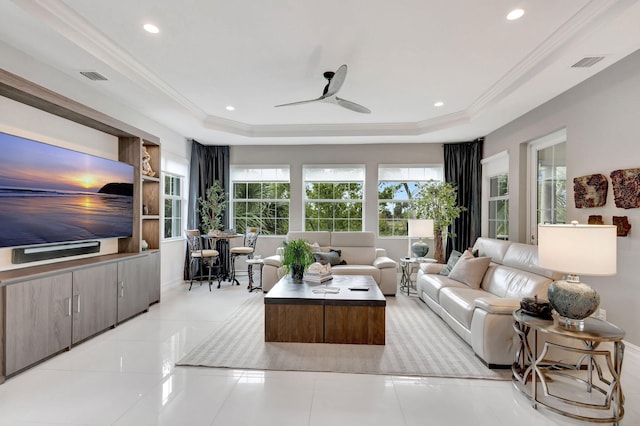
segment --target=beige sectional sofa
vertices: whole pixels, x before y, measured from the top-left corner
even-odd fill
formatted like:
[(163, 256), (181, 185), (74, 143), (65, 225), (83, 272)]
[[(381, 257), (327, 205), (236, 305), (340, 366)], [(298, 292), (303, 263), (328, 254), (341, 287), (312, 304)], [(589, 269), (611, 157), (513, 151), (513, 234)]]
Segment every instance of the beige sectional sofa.
[[(312, 244), (318, 246), (319, 250), (326, 253), (332, 249), (341, 251), (341, 258), (346, 264), (332, 266), (332, 273), (338, 275), (370, 275), (376, 281), (384, 295), (391, 296), (396, 294), (397, 284), (397, 263), (393, 260), (386, 256), (386, 250), (375, 247), (376, 237), (374, 232), (314, 232), (290, 231), (287, 235), (287, 240), (303, 239)], [(283, 275), (281, 259), (281, 255), (277, 254), (264, 259), (262, 284), (264, 292), (270, 290)]]
[(547, 299), (547, 289), (552, 281), (561, 277), (558, 273), (537, 267), (537, 246), (479, 237), (473, 248), (478, 257), (490, 257), (490, 263), (479, 284), (479, 288), (474, 288), (448, 276), (440, 275), (440, 270), (446, 265), (423, 264), (418, 272), (417, 281), (418, 296), (472, 347), (476, 355), (490, 367), (507, 366), (513, 364), (515, 351), (518, 344), (514, 330), (512, 312), (517, 309), (522, 298), (537, 296), (542, 299)]

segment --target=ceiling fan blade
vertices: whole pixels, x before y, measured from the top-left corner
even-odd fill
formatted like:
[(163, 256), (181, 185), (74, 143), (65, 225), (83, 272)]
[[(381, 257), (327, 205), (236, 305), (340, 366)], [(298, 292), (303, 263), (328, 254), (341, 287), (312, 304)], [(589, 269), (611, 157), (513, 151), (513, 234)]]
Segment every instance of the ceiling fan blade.
[(277, 105), (274, 107), (279, 107), (288, 106), (297, 105), (315, 102), (320, 101), (324, 99), (324, 96), (314, 99), (301, 101), (283, 104)]
[(327, 97), (335, 95), (340, 89), (343, 84), (346, 77), (347, 71), (347, 65), (343, 63), (334, 74), (330, 81), (328, 85), (328, 89), (324, 96)]
[(359, 113), (371, 113), (371, 110), (363, 106), (353, 102), (337, 97), (335, 97), (336, 101), (337, 104), (343, 107)]

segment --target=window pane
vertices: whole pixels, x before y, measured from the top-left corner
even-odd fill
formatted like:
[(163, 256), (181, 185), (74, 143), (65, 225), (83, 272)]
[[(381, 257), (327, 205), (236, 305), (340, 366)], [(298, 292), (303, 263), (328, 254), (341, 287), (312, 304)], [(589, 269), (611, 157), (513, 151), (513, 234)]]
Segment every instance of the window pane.
[(248, 183), (247, 186), (247, 194), (246, 198), (249, 199), (258, 199), (262, 198), (261, 191), (261, 183)]
[(247, 197), (247, 184), (245, 183), (234, 183), (234, 199), (246, 199)]

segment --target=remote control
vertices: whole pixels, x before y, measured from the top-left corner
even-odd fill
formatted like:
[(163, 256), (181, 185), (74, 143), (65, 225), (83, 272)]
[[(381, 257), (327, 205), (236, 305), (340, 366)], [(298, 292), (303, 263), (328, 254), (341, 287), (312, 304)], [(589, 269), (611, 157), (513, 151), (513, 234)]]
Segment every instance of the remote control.
[(361, 288), (355, 287), (351, 288), (348, 288), (352, 291), (368, 291), (369, 289), (370, 288), (365, 288), (359, 287)]

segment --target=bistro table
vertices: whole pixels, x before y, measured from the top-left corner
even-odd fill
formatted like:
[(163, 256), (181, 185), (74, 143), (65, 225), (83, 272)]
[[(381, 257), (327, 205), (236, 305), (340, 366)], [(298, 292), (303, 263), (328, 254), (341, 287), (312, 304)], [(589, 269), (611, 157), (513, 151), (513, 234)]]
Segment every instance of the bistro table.
[[(231, 239), (244, 237), (242, 234), (223, 234), (225, 233), (215, 234), (208, 233), (200, 235), (205, 243), (203, 247), (217, 250), (219, 253), (221, 270), (220, 271), (220, 275), (223, 280), (231, 281), (231, 258), (229, 250), (229, 245)], [(218, 284), (218, 288), (220, 288), (220, 284)]]

